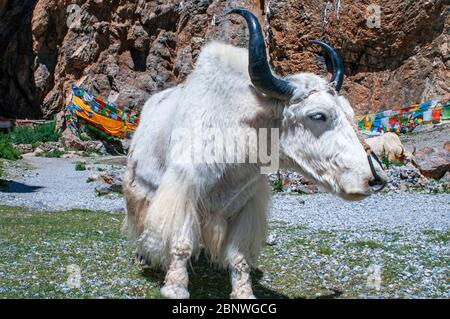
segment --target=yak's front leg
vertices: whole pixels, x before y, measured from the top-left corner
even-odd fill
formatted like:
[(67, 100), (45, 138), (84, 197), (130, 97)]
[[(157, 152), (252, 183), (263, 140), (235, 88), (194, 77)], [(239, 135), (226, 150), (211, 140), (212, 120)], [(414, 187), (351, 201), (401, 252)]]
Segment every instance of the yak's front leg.
[(251, 268), (244, 256), (240, 254), (236, 254), (234, 261), (230, 265), (231, 276), (232, 292), (230, 295), (231, 298), (236, 299), (255, 299), (252, 289), (251, 276), (250, 277)]
[(192, 254), (192, 248), (189, 244), (183, 243), (176, 243), (171, 252), (171, 258), (170, 265), (165, 278), (165, 283), (161, 290), (161, 295), (163, 298), (178, 299), (185, 299), (189, 298), (188, 285), (188, 280), (187, 263), (190, 258)]
[(251, 263), (255, 262), (260, 249), (265, 242), (267, 227), (267, 221), (266, 212), (268, 199), (270, 195), (270, 191), (265, 180), (262, 176), (261, 182), (253, 186), (257, 195), (251, 198), (237, 215), (231, 222), (228, 228), (229, 230), (225, 254), (227, 263), (231, 273), (232, 292), (230, 298), (247, 299), (251, 299), (255, 298), (252, 289), (250, 271), (251, 273)]
[(200, 222), (197, 210), (196, 190), (192, 187), (193, 183), (185, 179), (181, 173), (171, 171), (166, 173), (152, 200), (152, 204), (146, 217), (144, 235), (141, 240), (142, 244), (142, 249), (156, 265), (161, 265), (167, 272), (164, 285), (161, 289), (161, 297), (166, 298), (189, 298), (187, 264), (192, 255), (199, 249), (200, 239)]

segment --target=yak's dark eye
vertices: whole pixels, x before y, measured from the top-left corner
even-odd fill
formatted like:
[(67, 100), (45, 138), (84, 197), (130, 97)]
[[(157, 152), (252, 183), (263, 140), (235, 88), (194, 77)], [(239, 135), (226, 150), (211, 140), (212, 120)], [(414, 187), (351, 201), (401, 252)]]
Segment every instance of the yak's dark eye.
[(323, 113), (317, 112), (319, 113), (316, 113), (309, 115), (309, 118), (314, 121), (321, 121), (326, 122), (327, 118), (325, 114)]

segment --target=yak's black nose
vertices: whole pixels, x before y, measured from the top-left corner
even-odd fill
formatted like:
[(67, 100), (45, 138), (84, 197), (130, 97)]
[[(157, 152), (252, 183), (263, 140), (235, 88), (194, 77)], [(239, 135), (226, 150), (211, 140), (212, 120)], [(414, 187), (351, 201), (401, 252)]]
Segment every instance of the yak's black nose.
[(381, 191), (386, 185), (387, 183), (388, 182), (380, 178), (371, 178), (368, 183), (371, 188), (374, 192), (378, 192)]

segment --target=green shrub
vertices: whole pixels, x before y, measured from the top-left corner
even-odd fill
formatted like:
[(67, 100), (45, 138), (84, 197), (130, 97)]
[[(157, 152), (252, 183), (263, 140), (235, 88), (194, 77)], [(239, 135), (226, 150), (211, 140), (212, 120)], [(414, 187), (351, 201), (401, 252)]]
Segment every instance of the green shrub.
[(84, 150), (86, 151), (82, 151), (81, 156), (84, 157), (89, 157), (93, 155), (94, 153), (95, 155), (95, 152), (90, 150)]
[(392, 160), (394, 161), (389, 161), (389, 165), (396, 166), (402, 166), (406, 165), (402, 162), (398, 160)]
[(21, 154), (19, 150), (15, 149), (11, 141), (11, 139), (9, 135), (4, 134), (0, 134), (0, 158), (11, 160), (15, 160), (19, 159)]
[(36, 125), (32, 127), (18, 126), (14, 128), (10, 134), (13, 143), (18, 144), (31, 144), (34, 146), (44, 142), (53, 142), (58, 141), (60, 137), (60, 133), (55, 129), (56, 124), (55, 120), (47, 123)]
[(3, 163), (4, 162), (0, 161), (0, 180), (3, 176)]
[(383, 155), (382, 160), (381, 158), (382, 164), (384, 164), (388, 170), (390, 167), (391, 166), (403, 166), (404, 164), (404, 163), (398, 160), (389, 161), (388, 155)]
[(75, 170), (78, 171), (84, 171), (86, 170), (86, 166), (85, 162), (77, 161), (75, 165)]
[(56, 150), (46, 151), (41, 155), (42, 157), (55, 158), (60, 158), (66, 152), (55, 149)]
[(272, 181), (272, 186), (273, 192), (277, 193), (279, 192), (283, 192), (283, 190), (284, 190), (282, 181), (279, 179)]
[(87, 133), (83, 132), (84, 133), (81, 133), (79, 137), (80, 137), (81, 141), (87, 141), (91, 140), (91, 138)]
[(383, 155), (381, 160), (383, 165), (385, 165), (387, 169), (389, 169), (390, 163), (389, 159), (387, 155)]

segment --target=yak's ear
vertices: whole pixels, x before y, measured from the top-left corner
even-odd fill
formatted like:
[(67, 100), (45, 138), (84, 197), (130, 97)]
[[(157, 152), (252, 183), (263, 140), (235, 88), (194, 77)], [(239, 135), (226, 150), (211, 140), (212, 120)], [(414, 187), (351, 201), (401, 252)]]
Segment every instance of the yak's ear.
[(286, 108), (284, 103), (276, 98), (270, 97), (263, 93), (252, 85), (249, 85), (249, 89), (251, 93), (256, 99), (256, 103), (254, 107), (256, 111), (252, 117), (246, 119), (245, 123), (254, 128), (265, 128), (273, 126), (274, 121), (278, 121), (282, 119), (283, 112)]

